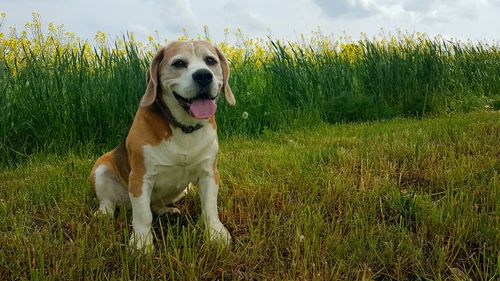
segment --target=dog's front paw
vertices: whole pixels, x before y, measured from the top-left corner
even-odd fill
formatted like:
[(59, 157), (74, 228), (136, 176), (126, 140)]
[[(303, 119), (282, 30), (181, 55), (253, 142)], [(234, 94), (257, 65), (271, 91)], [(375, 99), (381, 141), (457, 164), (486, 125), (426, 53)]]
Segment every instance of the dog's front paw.
[(136, 249), (134, 250), (140, 251), (146, 254), (152, 253), (154, 249), (153, 242), (153, 236), (151, 232), (151, 231), (146, 234), (138, 233), (134, 232), (130, 238), (130, 244), (131, 249)]
[(231, 244), (231, 236), (229, 232), (223, 224), (219, 222), (219, 223), (212, 225), (209, 226), (209, 235), (210, 241), (221, 243), (227, 246)]

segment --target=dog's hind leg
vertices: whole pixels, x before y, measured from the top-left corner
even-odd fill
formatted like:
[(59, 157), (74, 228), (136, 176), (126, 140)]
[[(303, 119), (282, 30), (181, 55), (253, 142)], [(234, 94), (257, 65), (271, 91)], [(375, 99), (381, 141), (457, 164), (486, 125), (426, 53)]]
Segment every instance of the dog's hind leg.
[(167, 214), (181, 214), (181, 212), (177, 207), (168, 205), (169, 206), (158, 207), (152, 206), (152, 209), (155, 214), (159, 216), (161, 216)]
[(171, 201), (167, 203), (163, 202), (163, 201), (159, 203), (155, 204), (152, 205), (152, 209), (154, 213), (158, 215), (173, 214), (180, 214), (181, 212), (178, 208), (173, 205), (173, 204), (177, 202), (183, 198), (188, 194), (189, 190), (193, 188), (192, 184), (190, 183), (180, 194)]
[(129, 203), (129, 197), (128, 193), (126, 189), (117, 179), (114, 174), (112, 168), (111, 170), (107, 164), (101, 164), (96, 167), (91, 176), (93, 176), (94, 180), (94, 184), (95, 192), (99, 205), (99, 209), (94, 213), (95, 215), (104, 214), (108, 215), (113, 216), (117, 204)]

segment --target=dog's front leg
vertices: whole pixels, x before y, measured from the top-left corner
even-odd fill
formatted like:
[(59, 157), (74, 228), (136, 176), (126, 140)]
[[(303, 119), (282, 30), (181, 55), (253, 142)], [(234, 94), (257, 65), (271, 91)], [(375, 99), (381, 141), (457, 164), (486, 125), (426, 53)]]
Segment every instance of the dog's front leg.
[(132, 209), (132, 223), (134, 232), (130, 238), (130, 246), (148, 253), (153, 250), (152, 221), (152, 213), (150, 203), (152, 188), (153, 184), (151, 178), (147, 176), (135, 175), (132, 172), (130, 176), (129, 185), (129, 192)]
[(218, 216), (217, 203), (218, 185), (215, 180), (213, 175), (208, 175), (210, 176), (201, 177), (198, 182), (199, 196), (200, 196), (202, 211), (202, 217), (204, 221), (205, 226), (210, 236), (210, 240), (215, 241), (219, 241), (229, 245), (231, 241), (231, 237), (228, 231), (225, 227), (221, 222)]

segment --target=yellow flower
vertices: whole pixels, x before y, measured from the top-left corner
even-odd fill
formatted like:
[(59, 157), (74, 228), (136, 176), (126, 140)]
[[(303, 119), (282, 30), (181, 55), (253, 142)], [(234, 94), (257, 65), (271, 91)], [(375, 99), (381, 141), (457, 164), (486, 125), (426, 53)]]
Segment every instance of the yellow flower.
[(360, 56), (361, 54), (360, 46), (353, 43), (350, 43), (346, 44), (341, 44), (342, 53), (341, 51), (341, 53), (344, 58), (349, 59), (347, 60), (351, 63), (355, 62)]
[(96, 35), (94, 37), (95, 41), (100, 45), (106, 45), (106, 37), (107, 37), (105, 33), (101, 31), (97, 31)]

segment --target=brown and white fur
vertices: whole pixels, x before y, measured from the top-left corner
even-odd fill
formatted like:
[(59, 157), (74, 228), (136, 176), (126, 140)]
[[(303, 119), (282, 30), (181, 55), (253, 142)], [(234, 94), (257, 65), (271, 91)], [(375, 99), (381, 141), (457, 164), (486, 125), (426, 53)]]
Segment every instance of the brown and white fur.
[[(230, 244), (231, 236), (218, 217), (217, 202), (219, 179), (216, 162), (218, 149), (217, 128), (214, 116), (206, 119), (195, 118), (183, 107), (173, 93), (187, 100), (194, 98), (199, 94), (201, 86), (195, 81), (194, 73), (200, 70), (212, 74), (213, 80), (203, 87), (210, 98), (214, 98), (222, 91), (229, 104), (234, 105), (235, 100), (228, 82), (229, 74), (228, 62), (222, 53), (215, 47), (204, 41), (187, 42), (178, 41), (160, 49), (153, 60), (148, 75), (148, 84), (125, 142), (99, 158), (94, 165), (89, 180), (99, 203), (98, 213), (113, 215), (117, 205), (128, 204), (132, 205), (133, 217), (132, 222), (134, 231), (130, 239), (130, 246), (148, 251), (153, 250), (152, 227), (152, 211), (159, 214), (177, 210), (167, 206), (185, 196), (190, 183), (197, 184), (202, 210), (202, 217), (211, 239)], [(167, 109), (179, 123), (186, 126), (202, 125), (202, 127), (187, 134), (162, 114)]]

